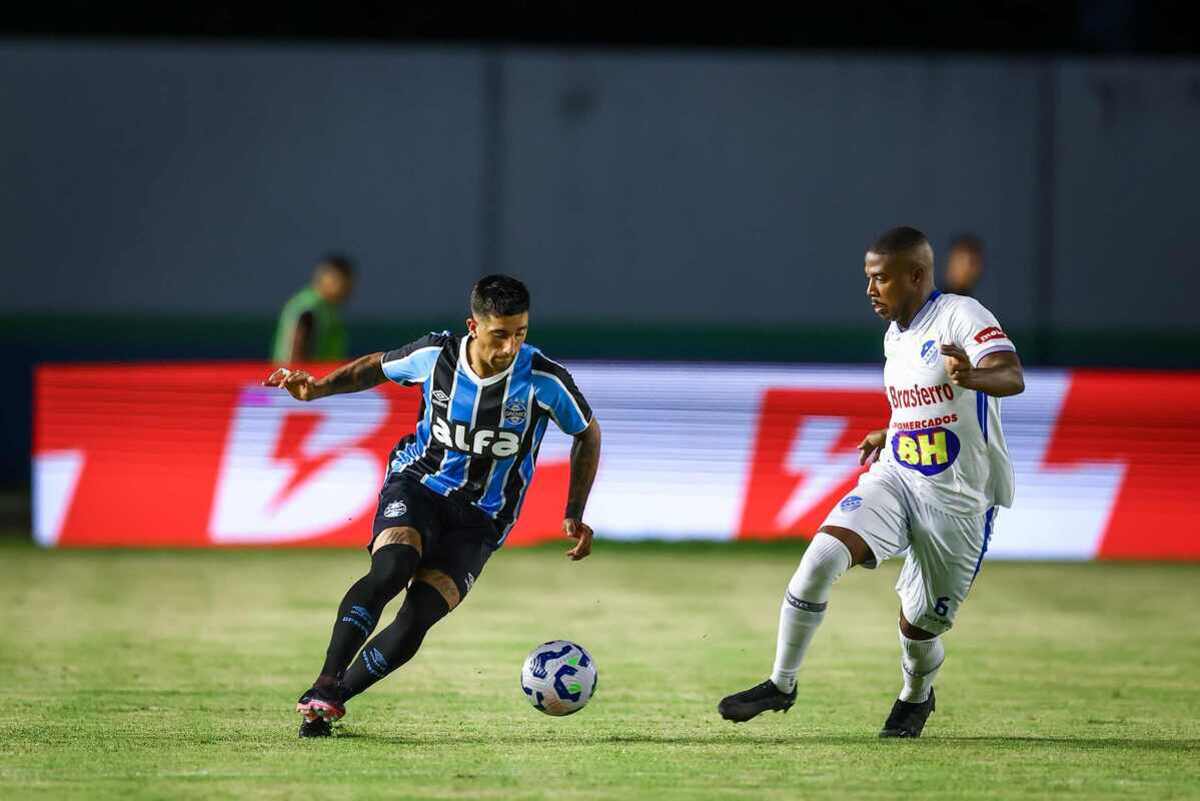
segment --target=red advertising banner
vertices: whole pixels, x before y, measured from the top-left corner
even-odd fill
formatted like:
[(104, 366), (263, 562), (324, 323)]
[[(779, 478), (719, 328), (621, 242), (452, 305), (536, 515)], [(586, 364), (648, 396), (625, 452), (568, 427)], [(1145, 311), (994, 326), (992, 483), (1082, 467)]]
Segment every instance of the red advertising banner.
[[(259, 383), (271, 368), (261, 364), (41, 366), (35, 376), (34, 475), (35, 536), (45, 546), (205, 547), (235, 545), (364, 546), (390, 448), (415, 426), (418, 392), (388, 383), (371, 391), (302, 403)], [(586, 517), (600, 536), (616, 538), (715, 539), (811, 536), (832, 506), (853, 486), (860, 471), (855, 448), (865, 431), (885, 425), (888, 413), (878, 368), (732, 365), (583, 364), (570, 366), (605, 430), (603, 461)], [(1200, 559), (1200, 537), (1191, 500), (1200, 471), (1200, 374), (1099, 371), (1029, 371), (1026, 394), (1003, 402), (1003, 421), (1017, 478), (1016, 503), (1000, 513), (990, 557)], [(547, 436), (512, 545), (558, 537), (568, 478), (569, 439), (556, 432)]]

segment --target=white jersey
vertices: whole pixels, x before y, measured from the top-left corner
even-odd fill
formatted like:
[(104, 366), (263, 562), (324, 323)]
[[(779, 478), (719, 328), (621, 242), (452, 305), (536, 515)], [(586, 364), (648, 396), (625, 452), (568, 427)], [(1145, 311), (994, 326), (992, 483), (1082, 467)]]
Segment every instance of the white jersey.
[(893, 322), (884, 336), (886, 393), (892, 410), (883, 456), (871, 471), (894, 471), (918, 499), (949, 514), (963, 517), (981, 515), (995, 505), (1012, 506), (1014, 477), (1000, 423), (1000, 399), (951, 384), (939, 346), (952, 343), (964, 348), (974, 366), (987, 354), (1016, 349), (993, 315), (973, 298), (934, 292), (905, 330)]

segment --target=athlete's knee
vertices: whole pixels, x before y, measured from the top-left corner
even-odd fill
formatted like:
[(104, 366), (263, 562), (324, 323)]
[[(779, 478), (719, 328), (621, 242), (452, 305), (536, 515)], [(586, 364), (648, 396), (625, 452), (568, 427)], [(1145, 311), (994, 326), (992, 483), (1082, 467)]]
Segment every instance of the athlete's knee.
[(413, 548), (419, 556), (423, 550), (421, 535), (417, 529), (407, 526), (401, 526), (384, 529), (376, 535), (372, 543), (371, 550), (372, 554), (390, 545), (404, 545)]
[[(930, 640), (940, 635), (929, 631), (912, 624), (905, 616), (902, 609), (899, 615), (899, 631), (906, 639), (919, 641)], [(946, 629), (948, 630), (953, 624), (947, 621)]]
[(370, 571), (367, 578), (377, 589), (390, 591), (394, 595), (406, 587), (416, 571), (421, 557), (419, 549), (407, 544), (394, 543), (377, 548), (373, 551)]
[(872, 565), (875, 561), (874, 553), (861, 535), (850, 529), (838, 526), (825, 526), (820, 529), (818, 536), (824, 534), (838, 540), (846, 547), (851, 559), (851, 566), (862, 564)]
[(814, 580), (821, 581), (834, 582), (849, 568), (851, 553), (844, 543), (827, 533), (819, 532), (811, 542), (801, 561), (801, 565)]
[(796, 571), (789, 582), (785, 603), (812, 611), (821, 611), (828, 599), (830, 589), (836, 580), (849, 569), (851, 560), (850, 552), (840, 540), (825, 533), (819, 533), (809, 545)]
[(422, 634), (449, 613), (452, 609), (442, 592), (422, 578), (418, 577), (413, 582), (405, 599), (402, 612), (407, 611), (413, 628)]
[(427, 587), (435, 591), (445, 604), (447, 612), (454, 609), (462, 601), (462, 596), (456, 583), (448, 574), (441, 570), (428, 568), (417, 569), (413, 584), (414, 588), (419, 585)]

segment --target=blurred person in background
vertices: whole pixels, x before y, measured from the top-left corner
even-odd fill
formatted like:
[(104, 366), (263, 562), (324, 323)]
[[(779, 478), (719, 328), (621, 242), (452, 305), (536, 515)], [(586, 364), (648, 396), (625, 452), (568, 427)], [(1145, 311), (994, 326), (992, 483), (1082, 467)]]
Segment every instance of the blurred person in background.
[(984, 249), (982, 240), (974, 234), (964, 234), (953, 239), (950, 245), (942, 283), (944, 292), (973, 298), (976, 289), (983, 277), (984, 265)]
[(272, 359), (275, 364), (345, 360), (348, 355), (348, 339), (338, 309), (348, 299), (353, 287), (353, 263), (345, 255), (333, 253), (324, 257), (317, 265), (311, 283), (288, 300), (280, 315), (273, 344)]

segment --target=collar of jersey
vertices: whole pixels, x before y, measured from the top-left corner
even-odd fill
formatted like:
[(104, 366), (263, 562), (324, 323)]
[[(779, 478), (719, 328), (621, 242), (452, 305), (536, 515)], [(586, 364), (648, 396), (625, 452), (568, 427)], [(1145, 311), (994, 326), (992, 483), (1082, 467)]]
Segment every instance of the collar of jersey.
[(482, 378), (476, 375), (469, 362), (468, 347), (469, 336), (464, 336), (461, 341), (459, 361), (464, 375), (474, 383), (480, 386), (487, 386), (506, 379), (513, 371), (517, 362), (521, 355), (521, 351), (516, 355), (508, 368), (497, 374), (486, 378)]
[(901, 327), (896, 323), (897, 330), (902, 333), (909, 331), (917, 326), (929, 312), (935, 300), (943, 294), (940, 291), (935, 289), (930, 295), (907, 327)]

